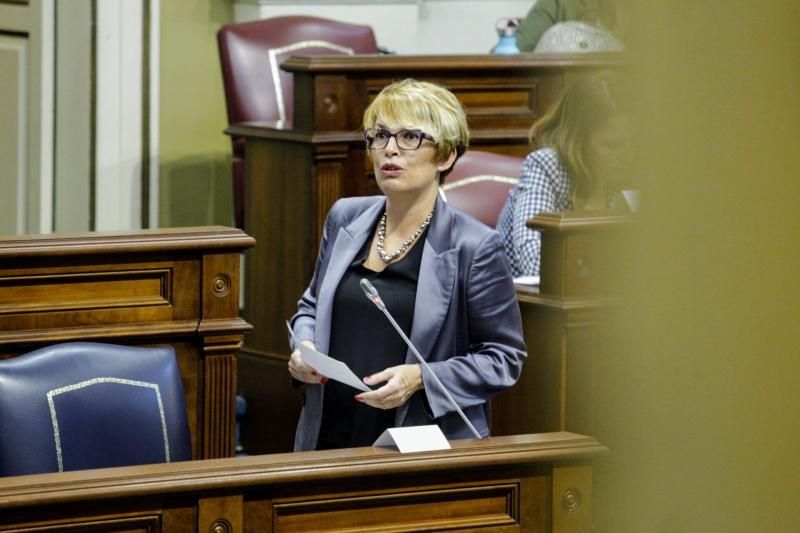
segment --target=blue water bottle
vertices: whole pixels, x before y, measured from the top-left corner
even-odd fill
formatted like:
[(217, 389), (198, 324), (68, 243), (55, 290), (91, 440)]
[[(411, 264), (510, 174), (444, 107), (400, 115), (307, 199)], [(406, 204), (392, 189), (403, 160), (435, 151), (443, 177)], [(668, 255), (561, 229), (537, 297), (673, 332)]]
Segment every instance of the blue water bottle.
[(491, 53), (503, 55), (512, 55), (520, 53), (516, 40), (516, 35), (518, 20), (513, 18), (502, 18), (497, 21), (496, 26), (499, 38), (498, 44), (493, 49)]

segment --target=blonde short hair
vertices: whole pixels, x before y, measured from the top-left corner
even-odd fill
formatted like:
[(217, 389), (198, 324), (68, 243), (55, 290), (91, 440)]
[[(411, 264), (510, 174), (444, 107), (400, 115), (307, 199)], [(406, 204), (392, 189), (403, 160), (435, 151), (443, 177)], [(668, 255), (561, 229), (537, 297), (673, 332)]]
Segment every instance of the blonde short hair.
[[(455, 151), (457, 160), (465, 151), (469, 142), (469, 131), (465, 112), (460, 102), (448, 89), (437, 84), (411, 79), (405, 79), (386, 86), (364, 112), (363, 123), (364, 130), (374, 127), (379, 118), (389, 126), (402, 128), (411, 125), (417, 125), (436, 140), (436, 161), (444, 161)], [(440, 181), (451, 171), (452, 167), (440, 173)]]

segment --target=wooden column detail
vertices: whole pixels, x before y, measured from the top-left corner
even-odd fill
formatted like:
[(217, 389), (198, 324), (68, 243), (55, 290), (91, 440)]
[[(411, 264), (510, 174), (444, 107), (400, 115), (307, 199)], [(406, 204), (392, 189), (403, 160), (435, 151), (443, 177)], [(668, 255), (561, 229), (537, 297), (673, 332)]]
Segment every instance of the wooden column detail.
[(197, 531), (211, 533), (231, 533), (243, 531), (243, 495), (231, 495), (233, 496), (201, 498), (199, 502)]
[(587, 466), (553, 468), (552, 533), (579, 533), (592, 531), (592, 510), (591, 506), (592, 482), (592, 468)]
[(202, 458), (232, 457), (235, 453), (235, 398), (237, 390), (236, 370), (237, 366), (236, 354), (241, 347), (245, 331), (250, 328), (239, 316), (239, 279), (240, 257), (237, 253), (211, 253), (203, 256), (202, 273), (202, 318), (198, 330), (203, 339), (202, 353), (205, 360), (204, 385), (205, 389), (202, 422), (205, 429), (202, 450)]

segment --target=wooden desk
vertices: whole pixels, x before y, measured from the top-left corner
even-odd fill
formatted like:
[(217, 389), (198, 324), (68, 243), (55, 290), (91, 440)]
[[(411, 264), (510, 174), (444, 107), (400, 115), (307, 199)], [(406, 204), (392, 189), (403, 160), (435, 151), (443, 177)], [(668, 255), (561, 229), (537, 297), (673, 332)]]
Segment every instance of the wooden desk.
[(532, 432), (569, 431), (596, 434), (595, 391), (603, 384), (598, 381), (598, 365), (602, 365), (605, 346), (609, 346), (603, 325), (609, 313), (618, 302), (620, 275), (609, 267), (609, 257), (620, 256), (616, 248), (623, 244), (621, 232), (630, 226), (630, 216), (605, 212), (568, 212), (555, 214), (543, 214), (533, 218), (527, 225), (542, 232), (541, 265), (541, 283), (539, 287), (517, 285), (517, 290), (528, 354), (521, 378), (514, 388), (499, 395), (493, 402), (493, 435), (503, 435)]
[(592, 438), (566, 433), (491, 438), (479, 441), (454, 441), (452, 450), (404, 455), (391, 450), (364, 448), (258, 456), (4, 478), (0, 484), (0, 531), (88, 531), (239, 532), (466, 531), (589, 533), (592, 529), (592, 460), (608, 450)]
[(242, 428), (244, 447), (260, 453), (291, 450), (293, 430), (299, 413), (299, 399), (285, 378), (288, 347), (285, 320), (295, 312), (297, 301), (311, 278), (326, 213), (337, 198), (378, 193), (360, 132), (363, 111), (380, 90), (391, 81), (409, 77), (441, 83), (450, 88), (465, 106), (474, 148), (523, 156), (529, 151), (528, 128), (555, 101), (568, 81), (590, 71), (617, 67), (620, 62), (618, 55), (541, 56), (526, 54), (515, 56), (478, 55), (474, 56), (339, 56), (291, 57), (281, 67), (294, 73), (294, 124), (242, 124), (229, 127), (226, 133), (246, 140), (246, 229), (260, 244), (246, 255), (244, 317), (255, 326), (254, 331), (247, 336), (240, 360), (241, 391), (249, 400), (248, 420)]
[(235, 434), (236, 353), (251, 326), (239, 317), (239, 282), (240, 254), (255, 241), (240, 230), (220, 227), (149, 230), (120, 233), (89, 233), (70, 235), (35, 235), (0, 238), (0, 358), (12, 357), (52, 343), (82, 340), (134, 345), (173, 345), (176, 351), (183, 380), (195, 458), (229, 457), (234, 454)]

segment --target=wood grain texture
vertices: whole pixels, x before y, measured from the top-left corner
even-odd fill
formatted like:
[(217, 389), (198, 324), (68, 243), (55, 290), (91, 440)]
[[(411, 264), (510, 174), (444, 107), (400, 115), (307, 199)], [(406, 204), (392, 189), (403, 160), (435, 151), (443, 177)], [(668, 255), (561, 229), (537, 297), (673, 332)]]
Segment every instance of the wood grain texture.
[(175, 347), (182, 376), (195, 458), (227, 457), (234, 454), (236, 371), (235, 356), (251, 326), (238, 315), (240, 254), (255, 241), (240, 230), (220, 227), (200, 227), (126, 232), (20, 236), (0, 238), (0, 358), (12, 357), (49, 344), (79, 340), (146, 346), (168, 344)]
[(493, 400), (492, 432), (497, 436), (523, 432), (570, 431), (593, 435), (597, 431), (595, 410), (598, 387), (602, 387), (597, 372), (606, 343), (604, 323), (610, 311), (620, 304), (618, 279), (608, 266), (611, 258), (617, 256), (623, 233), (630, 228), (632, 220), (629, 216), (598, 212), (573, 212), (537, 215), (528, 225), (542, 231), (541, 283), (539, 287), (518, 286), (517, 291), (528, 354), (521, 377), (516, 385)]
[(558, 524), (560, 532), (575, 533), (591, 531), (590, 506), (580, 507), (580, 521), (556, 517), (565, 491), (578, 490), (584, 503), (591, 502), (591, 462), (608, 450), (592, 438), (568, 433), (554, 433), (473, 440), (453, 441), (451, 450), (403, 455), (389, 449), (363, 448), (257, 456), (5, 478), (0, 488), (0, 530), (73, 531), (181, 531), (257, 531), (261, 532), (324, 531), (549, 531), (549, 524)]

